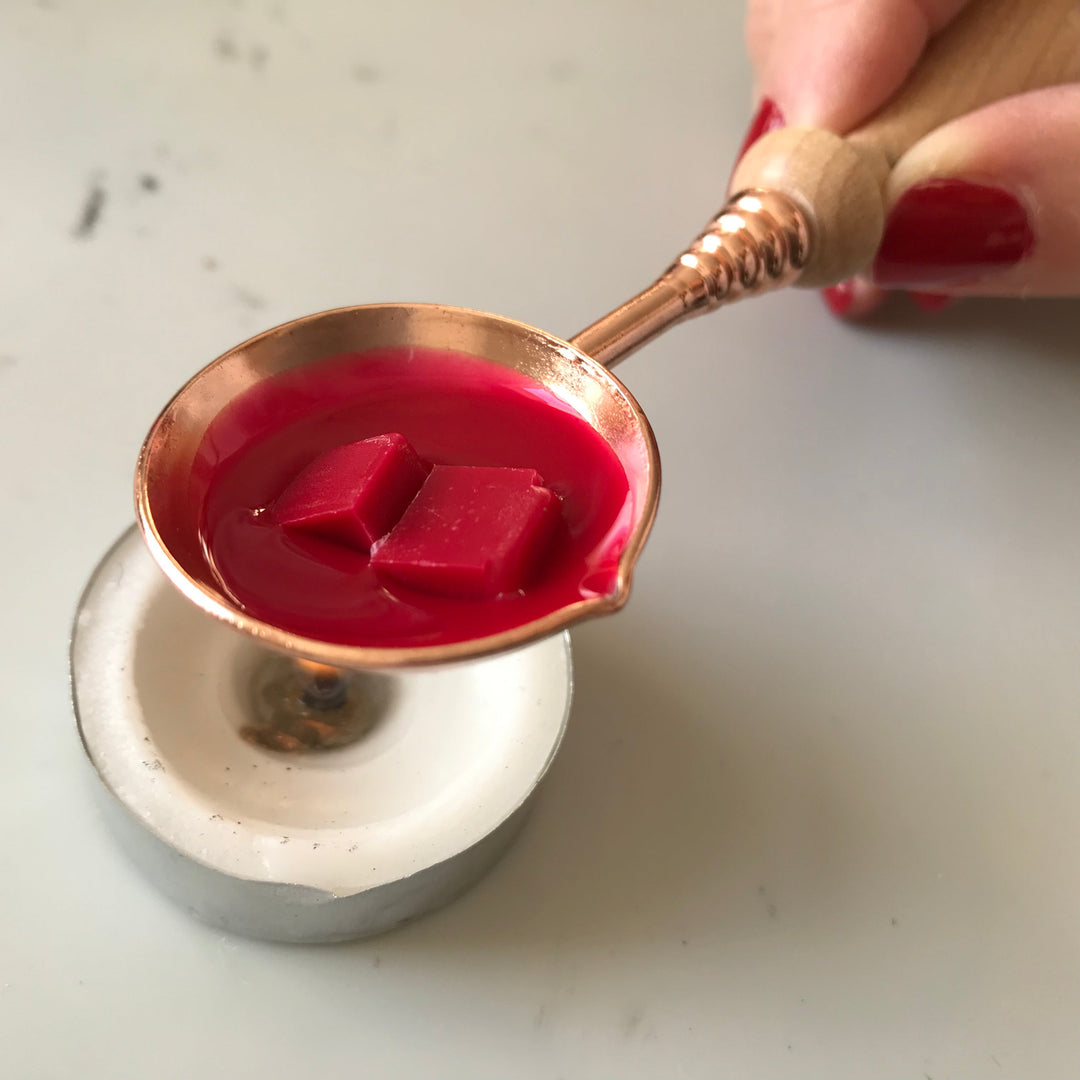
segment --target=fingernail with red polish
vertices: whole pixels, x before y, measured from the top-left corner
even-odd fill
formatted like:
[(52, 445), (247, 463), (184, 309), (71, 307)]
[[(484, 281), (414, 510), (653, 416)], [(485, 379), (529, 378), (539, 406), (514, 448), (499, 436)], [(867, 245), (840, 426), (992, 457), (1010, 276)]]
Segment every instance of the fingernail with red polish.
[(855, 289), (852, 281), (847, 280), (821, 290), (821, 296), (830, 311), (838, 317), (843, 317), (850, 309), (855, 299)]
[(768, 133), (787, 126), (782, 112), (776, 103), (771, 99), (767, 97), (762, 99), (758, 109), (749, 126), (738, 154), (736, 160), (740, 160), (751, 146), (763, 136)]
[(937, 293), (914, 291), (910, 291), (909, 295), (918, 307), (927, 312), (937, 312), (951, 305), (956, 299), (951, 296)]
[(903, 194), (890, 212), (873, 270), (876, 283), (891, 286), (938, 286), (970, 283), (1016, 264), (1032, 252), (1035, 238), (1025, 209), (1013, 194), (999, 188), (953, 179), (938, 179), (916, 185)]

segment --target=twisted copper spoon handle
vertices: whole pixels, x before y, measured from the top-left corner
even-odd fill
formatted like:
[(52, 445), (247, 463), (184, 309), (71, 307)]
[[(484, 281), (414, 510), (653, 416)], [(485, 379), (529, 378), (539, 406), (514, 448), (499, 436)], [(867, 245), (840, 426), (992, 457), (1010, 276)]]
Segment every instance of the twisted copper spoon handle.
[(792, 199), (782, 193), (750, 190), (733, 197), (690, 246), (653, 285), (576, 336), (571, 343), (602, 364), (613, 365), (681, 319), (706, 312), (738, 299), (787, 285), (795, 281), (804, 266), (809, 248), (809, 229), (806, 215)]

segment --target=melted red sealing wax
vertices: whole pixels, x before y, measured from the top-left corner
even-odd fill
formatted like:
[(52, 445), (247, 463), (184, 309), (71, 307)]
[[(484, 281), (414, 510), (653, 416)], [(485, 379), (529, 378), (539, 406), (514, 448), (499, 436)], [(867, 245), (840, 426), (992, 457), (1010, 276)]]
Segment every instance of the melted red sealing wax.
[[(201, 536), (221, 588), (248, 614), (289, 631), (333, 643), (391, 648), (442, 645), (499, 633), (581, 600), (612, 592), (634, 509), (627, 477), (615, 453), (583, 418), (546, 388), (521, 373), (487, 361), (444, 351), (399, 348), (335, 356), (263, 382), (238, 397), (214, 420), (197, 454), (193, 475), (205, 486)], [(328, 449), (390, 432), (402, 433), (427, 463), (535, 469), (560, 500), (561, 518), (554, 541), (534, 579), (521, 591), (479, 601), (430, 595), (375, 575), (367, 554), (278, 525), (267, 510), (303, 468)]]

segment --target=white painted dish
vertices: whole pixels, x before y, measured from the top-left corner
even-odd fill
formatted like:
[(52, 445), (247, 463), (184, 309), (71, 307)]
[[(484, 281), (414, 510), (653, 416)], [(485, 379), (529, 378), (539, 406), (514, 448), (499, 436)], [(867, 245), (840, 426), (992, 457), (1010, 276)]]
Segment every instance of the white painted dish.
[(381, 674), (387, 705), (371, 732), (348, 748), (288, 756), (248, 744), (238, 734), (246, 722), (243, 676), (260, 657), (257, 645), (199, 611), (166, 582), (132, 529), (102, 559), (79, 605), (72, 642), (72, 689), (78, 727), (88, 755), (109, 794), (107, 815), (125, 849), (155, 885), (200, 919), (238, 934), (283, 941), (332, 941), (372, 935), (445, 904), (481, 877), (512, 841), (562, 740), (573, 691), (569, 637), (564, 633), (501, 656), (441, 668)]

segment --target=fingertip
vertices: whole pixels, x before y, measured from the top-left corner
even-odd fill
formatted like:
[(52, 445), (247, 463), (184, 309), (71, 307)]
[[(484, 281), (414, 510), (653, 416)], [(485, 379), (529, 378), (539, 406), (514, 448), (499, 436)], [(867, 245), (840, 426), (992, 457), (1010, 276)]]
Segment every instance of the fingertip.
[(886, 186), (887, 216), (882, 241), (870, 273), (879, 285), (927, 294), (962, 296), (1080, 296), (1080, 217), (1077, 213), (1076, 177), (1080, 151), (1080, 82), (1027, 91), (984, 107), (942, 125), (911, 147), (894, 166)]
[(866, 316), (878, 308), (885, 298), (885, 291), (857, 278), (852, 278), (821, 290), (822, 299), (833, 315), (844, 320), (855, 320)]
[(953, 177), (936, 176), (908, 187), (891, 205), (873, 268), (873, 279), (881, 285), (915, 287), (915, 291), (932, 293), (942, 287), (977, 283), (985, 277), (1006, 270), (1030, 257), (1036, 241), (1031, 216), (1021, 197), (1002, 186)]
[(784, 113), (773, 99), (767, 96), (762, 98), (756, 111), (748, 127), (735, 160), (735, 168), (750, 147), (766, 134), (787, 126)]
[(821, 297), (833, 315), (842, 318), (846, 316), (854, 300), (854, 291), (853, 282), (849, 280), (836, 285), (827, 287), (821, 291)]

